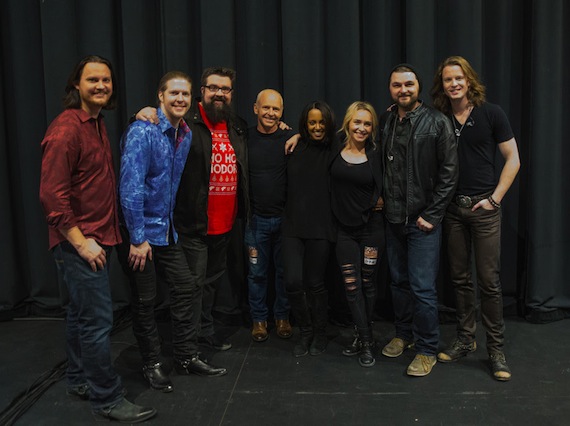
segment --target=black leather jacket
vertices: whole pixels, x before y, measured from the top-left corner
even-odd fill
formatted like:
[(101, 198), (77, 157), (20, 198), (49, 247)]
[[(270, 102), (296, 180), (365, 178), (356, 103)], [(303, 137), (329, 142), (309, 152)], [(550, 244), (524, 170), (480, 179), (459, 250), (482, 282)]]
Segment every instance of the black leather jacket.
[[(457, 144), (450, 121), (445, 115), (431, 107), (423, 103), (407, 115), (411, 122), (412, 128), (407, 150), (407, 193), (405, 209), (406, 215), (406, 223), (415, 221), (420, 216), (429, 223), (435, 226), (441, 222), (457, 186), (458, 174)], [(384, 171), (388, 165), (387, 151), (395, 126), (395, 122), (398, 118), (397, 108), (393, 107), (391, 111), (386, 114), (382, 134), (382, 144)], [(384, 197), (389, 196), (386, 190)]]
[[(179, 233), (206, 235), (208, 227), (208, 219), (207, 215), (209, 187), (211, 167), (212, 139), (210, 131), (202, 119), (198, 105), (200, 99), (196, 98), (185, 119), (192, 131), (192, 142), (180, 183), (174, 215), (175, 227)], [(227, 123), (230, 142), (234, 148), (238, 170), (238, 215), (249, 218), (249, 192), (247, 150), (247, 126), (244, 120), (235, 115)]]

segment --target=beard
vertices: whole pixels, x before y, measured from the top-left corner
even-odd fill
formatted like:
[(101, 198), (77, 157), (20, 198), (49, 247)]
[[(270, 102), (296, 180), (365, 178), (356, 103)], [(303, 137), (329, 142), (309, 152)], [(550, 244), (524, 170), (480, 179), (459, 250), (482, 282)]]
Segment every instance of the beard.
[(203, 101), (202, 106), (208, 119), (212, 124), (217, 124), (224, 121), (228, 121), (231, 115), (231, 107), (227, 104), (224, 103), (221, 107), (216, 107), (213, 103), (204, 103)]
[(396, 101), (397, 105), (402, 109), (405, 111), (412, 111), (414, 108), (418, 99), (418, 95), (414, 95), (409, 97), (409, 100), (405, 101), (402, 101), (399, 97)]

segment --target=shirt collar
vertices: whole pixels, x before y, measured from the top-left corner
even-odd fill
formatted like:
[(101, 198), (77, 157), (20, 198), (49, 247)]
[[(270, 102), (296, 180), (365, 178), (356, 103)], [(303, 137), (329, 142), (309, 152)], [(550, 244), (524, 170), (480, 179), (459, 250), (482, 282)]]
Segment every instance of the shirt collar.
[(170, 122), (166, 117), (160, 106), (157, 109), (157, 113), (159, 120), (159, 126), (163, 134), (173, 127)]
[(416, 116), (421, 113), (419, 112), (423, 109), (424, 105), (423, 101), (419, 100), (419, 104), (414, 110), (407, 112), (405, 118), (407, 118), (411, 119), (416, 117)]
[[(76, 114), (79, 119), (82, 123), (84, 123), (92, 119), (95, 120), (95, 118), (91, 117), (88, 113), (81, 108), (74, 108), (70, 110), (75, 114)], [(104, 116), (100, 112), (98, 116), (96, 119), (99, 119)]]
[[(167, 118), (162, 110), (159, 105), (157, 109), (157, 113), (159, 120), (159, 125), (160, 129), (163, 134), (167, 133), (170, 129), (176, 130)], [(190, 130), (183, 118), (179, 124), (179, 135), (186, 135)]]

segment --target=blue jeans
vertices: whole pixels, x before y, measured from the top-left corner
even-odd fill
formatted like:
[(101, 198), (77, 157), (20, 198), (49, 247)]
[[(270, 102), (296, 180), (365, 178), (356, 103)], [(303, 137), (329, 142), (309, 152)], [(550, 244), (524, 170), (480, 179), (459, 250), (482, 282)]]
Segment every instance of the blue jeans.
[[(90, 385), (90, 401), (94, 410), (113, 406), (123, 399), (121, 380), (113, 368), (111, 356), (110, 334), (113, 324), (112, 300), (109, 283), (109, 263), (103, 269), (93, 272), (90, 266), (68, 242), (63, 242), (52, 249), (58, 270), (58, 278), (66, 284), (69, 295), (69, 303), (67, 307), (66, 336), (66, 351), (68, 359), (67, 376), (68, 388), (86, 384)], [(110, 258), (111, 248), (106, 248), (108, 262)]]
[(271, 258), (273, 258), (275, 273), (275, 300), (273, 310), (274, 318), (278, 320), (288, 319), (290, 307), (286, 293), (283, 277), (283, 268), (281, 254), (281, 231), (282, 217), (265, 217), (253, 215), (245, 231), (244, 241), (247, 249), (249, 262), (248, 263), (249, 270), (248, 275), (249, 303), (253, 321), (267, 321), (269, 312), (266, 301), (268, 284), (268, 275)]
[(439, 340), (439, 328), (436, 283), (438, 273), (442, 231), (441, 225), (437, 225), (431, 232), (421, 231), (414, 222), (406, 224), (387, 224), (386, 231), (387, 254), (392, 281), (391, 286), (395, 318), (396, 336), (408, 341), (414, 341), (419, 354), (434, 356), (437, 352)]

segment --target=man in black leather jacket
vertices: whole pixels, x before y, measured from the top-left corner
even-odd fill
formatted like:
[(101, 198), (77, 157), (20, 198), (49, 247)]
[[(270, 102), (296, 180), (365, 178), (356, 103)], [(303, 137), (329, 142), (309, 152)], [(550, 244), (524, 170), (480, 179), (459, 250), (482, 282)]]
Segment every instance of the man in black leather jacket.
[(417, 355), (407, 369), (407, 374), (413, 376), (424, 376), (430, 373), (436, 361), (439, 339), (436, 280), (438, 274), (441, 239), (441, 222), (456, 187), (458, 174), (457, 163), (457, 147), (451, 124), (443, 114), (418, 99), (421, 88), (419, 77), (410, 64), (399, 64), (390, 73), (390, 92), (395, 104), (387, 114), (382, 134), (384, 173), (384, 187), (387, 252), (392, 281), (391, 286), (395, 317), (396, 336), (381, 350), (386, 357), (398, 357), (405, 349), (415, 344)]

